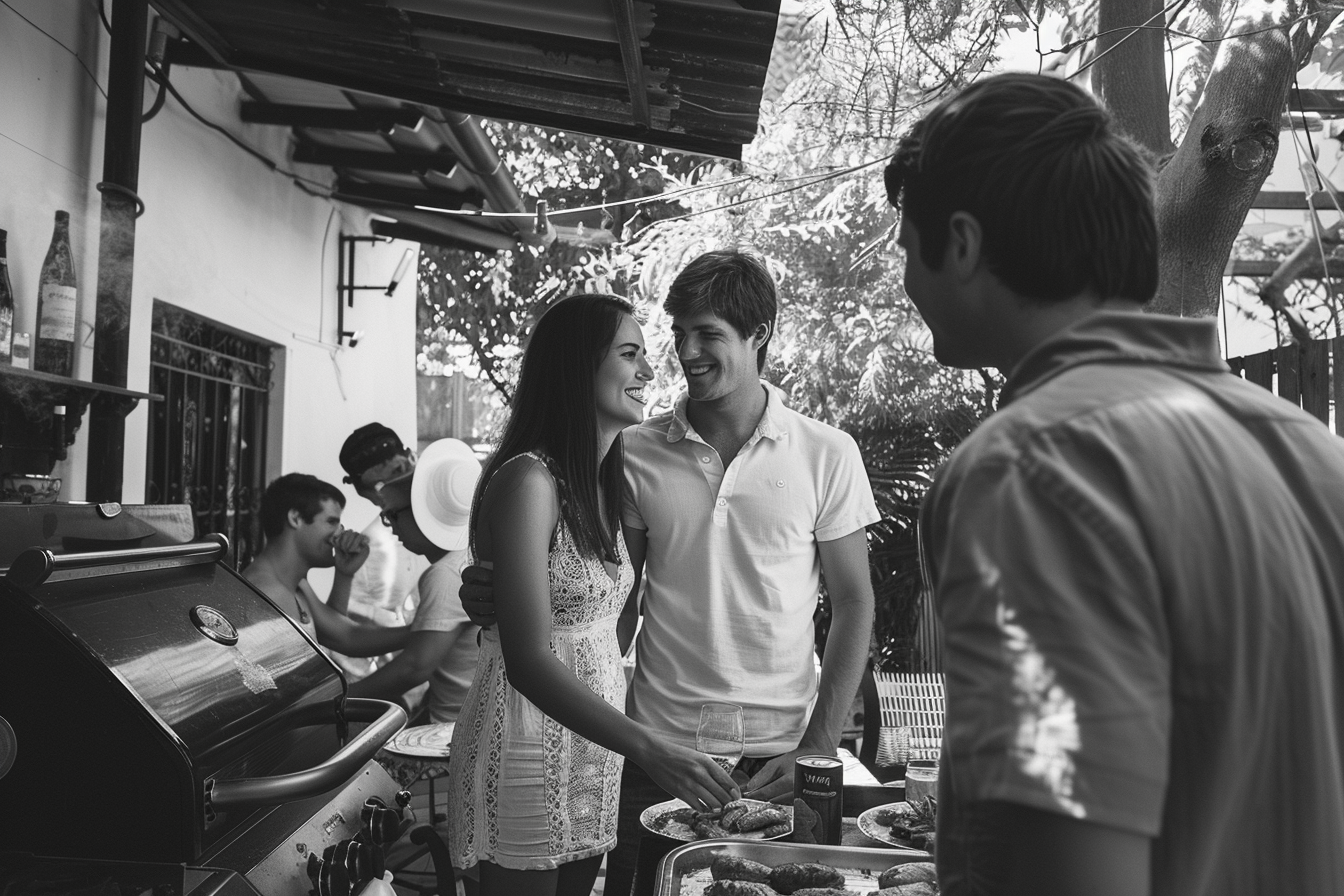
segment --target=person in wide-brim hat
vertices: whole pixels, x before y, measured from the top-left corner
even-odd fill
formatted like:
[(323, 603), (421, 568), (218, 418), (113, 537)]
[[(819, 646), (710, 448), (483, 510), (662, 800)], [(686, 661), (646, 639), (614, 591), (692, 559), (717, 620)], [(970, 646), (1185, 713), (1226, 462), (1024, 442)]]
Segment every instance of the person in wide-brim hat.
[(416, 610), (406, 648), (399, 655), (350, 689), (353, 694), (391, 699), (427, 681), (430, 685), (425, 700), (430, 723), (455, 722), (473, 677), (477, 661), (479, 627), (470, 622), (457, 596), (461, 583), (460, 572), (467, 562), (468, 526), (471, 502), (482, 467), (471, 448), (459, 440), (448, 438), (431, 443), (420, 456), (413, 471), (385, 482), (380, 490), (382, 519), (407, 549), (428, 559), (432, 565), (419, 578), (419, 605)]

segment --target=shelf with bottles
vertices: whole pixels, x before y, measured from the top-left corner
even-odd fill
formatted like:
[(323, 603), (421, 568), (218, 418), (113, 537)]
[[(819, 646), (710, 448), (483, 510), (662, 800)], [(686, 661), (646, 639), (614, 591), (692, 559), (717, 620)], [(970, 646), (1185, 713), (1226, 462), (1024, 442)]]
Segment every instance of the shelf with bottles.
[(95, 402), (104, 403), (123, 415), (130, 412), (140, 400), (162, 400), (162, 396), (28, 369), (0, 365), (0, 473), (49, 474), (57, 461), (65, 459), (68, 447), (73, 443), (86, 411)]

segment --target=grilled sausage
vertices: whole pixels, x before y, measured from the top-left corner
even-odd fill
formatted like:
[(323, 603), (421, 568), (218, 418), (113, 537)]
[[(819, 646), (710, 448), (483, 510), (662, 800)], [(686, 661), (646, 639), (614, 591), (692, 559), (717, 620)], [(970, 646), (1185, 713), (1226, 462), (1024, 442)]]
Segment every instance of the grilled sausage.
[[(736, 818), (736, 831), (747, 832), (758, 830), (788, 821), (790, 817), (787, 811), (783, 807), (777, 806), (763, 806)], [(732, 829), (732, 825), (725, 823), (725, 827)]]
[(885, 888), (923, 881), (937, 883), (936, 866), (931, 862), (912, 862), (893, 866), (882, 873), (878, 879), (879, 888)]
[(752, 811), (752, 805), (744, 800), (737, 800), (728, 803), (723, 807), (720, 822), (722, 826), (730, 830), (734, 830), (738, 820)]
[(757, 882), (730, 880), (717, 880), (704, 890), (704, 896), (777, 896), (776, 892), (766, 884)]
[(938, 896), (939, 891), (934, 883), (926, 881), (920, 881), (883, 888), (875, 892), (872, 896)]
[(715, 859), (711, 866), (711, 875), (714, 880), (731, 880), (757, 882), (763, 883), (768, 882), (771, 869), (768, 865), (738, 856), (732, 855), (722, 855)]
[(787, 863), (776, 866), (770, 874), (770, 885), (781, 894), (789, 895), (806, 888), (843, 888), (845, 883), (843, 875), (831, 866), (818, 863)]

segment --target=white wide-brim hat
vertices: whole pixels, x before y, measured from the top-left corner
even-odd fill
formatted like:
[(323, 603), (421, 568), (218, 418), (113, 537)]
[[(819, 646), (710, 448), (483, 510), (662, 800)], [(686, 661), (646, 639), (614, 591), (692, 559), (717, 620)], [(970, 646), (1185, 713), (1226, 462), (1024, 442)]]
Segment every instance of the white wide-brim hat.
[(468, 547), (470, 511), (475, 490), (482, 468), (472, 449), (459, 439), (447, 438), (430, 443), (418, 458), (411, 481), (411, 506), (417, 526), (430, 541), (444, 550), (460, 550)]

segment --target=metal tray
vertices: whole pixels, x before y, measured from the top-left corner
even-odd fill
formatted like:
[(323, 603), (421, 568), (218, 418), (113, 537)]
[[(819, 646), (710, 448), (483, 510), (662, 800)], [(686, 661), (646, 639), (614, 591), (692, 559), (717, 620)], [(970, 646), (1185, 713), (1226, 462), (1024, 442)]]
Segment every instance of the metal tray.
[(773, 866), (786, 863), (819, 862), (837, 867), (846, 877), (846, 887), (861, 893), (877, 891), (877, 877), (892, 865), (932, 861), (928, 852), (916, 850), (781, 843), (776, 841), (750, 841), (720, 839), (695, 842), (677, 848), (667, 854), (658, 865), (656, 896), (703, 896), (703, 891), (711, 882), (709, 868), (714, 859), (722, 855), (735, 855)]

